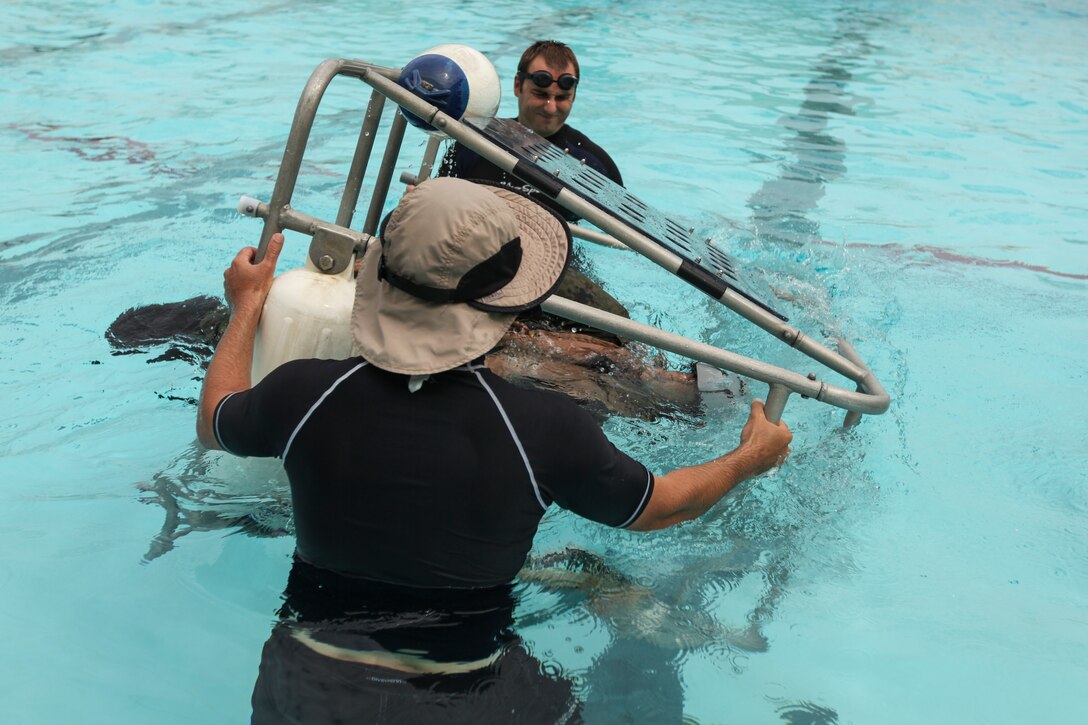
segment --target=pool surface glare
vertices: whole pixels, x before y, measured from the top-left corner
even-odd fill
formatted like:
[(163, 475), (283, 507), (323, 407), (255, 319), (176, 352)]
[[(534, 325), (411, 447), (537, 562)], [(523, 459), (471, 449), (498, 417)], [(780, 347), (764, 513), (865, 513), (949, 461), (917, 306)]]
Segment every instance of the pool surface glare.
[[(1003, 723), (1080, 721), (1088, 673), (1088, 243), (1088, 88), (1082, 71), (1088, 12), (1080, 2), (728, 2), (482, 3), (255, 3), (238, 10), (218, 3), (150, 4), (130, 0), (94, 5), (63, 0), (13, 4), (1, 39), (0, 200), (0, 384), (1, 618), (8, 657), (0, 669), (0, 722), (190, 723), (247, 721), (256, 671), (285, 586), (292, 546), (288, 488), (276, 461), (248, 461), (202, 452), (193, 444), (199, 350), (150, 364), (165, 348), (113, 356), (102, 332), (127, 307), (221, 293), (221, 271), (242, 244), (256, 242), (261, 225), (234, 212), (240, 194), (268, 199), (300, 90), (323, 59), (348, 56), (394, 67), (439, 42), (467, 43), (489, 55), (506, 84), (500, 116), (516, 113), (509, 82), (522, 49), (545, 29), (577, 50), (583, 75), (571, 123), (609, 150), (633, 193), (716, 240), (805, 334), (852, 341), (894, 398), (890, 411), (844, 433), (841, 412), (794, 396), (783, 415), (796, 434), (788, 465), (734, 493), (699, 521), (650, 535), (608, 530), (553, 509), (533, 548), (537, 557), (576, 546), (605, 561), (616, 578), (586, 591), (561, 592), (528, 578), (518, 585), (517, 630), (537, 657), (576, 682), (589, 722), (796, 723)], [(747, 355), (802, 369), (803, 359), (634, 254), (586, 246), (584, 259), (636, 318)], [(611, 440), (658, 472), (702, 461), (734, 447), (744, 407), (715, 406), (700, 417), (606, 423)], [(345, 79), (331, 86), (292, 206), (333, 219), (369, 91)], [(426, 139), (410, 129), (400, 163), (414, 173)], [(302, 264), (307, 240), (290, 233), (280, 270)]]

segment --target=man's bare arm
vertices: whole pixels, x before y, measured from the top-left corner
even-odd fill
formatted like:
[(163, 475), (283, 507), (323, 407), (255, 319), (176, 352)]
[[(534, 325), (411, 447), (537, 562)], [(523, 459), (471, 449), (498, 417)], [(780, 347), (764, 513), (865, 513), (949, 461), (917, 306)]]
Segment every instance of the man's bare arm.
[(283, 245), (283, 235), (275, 234), (270, 240), (264, 260), (257, 264), (253, 263), (257, 249), (248, 246), (238, 253), (224, 274), (224, 290), (231, 313), (230, 321), (208, 367), (202, 388), (197, 417), (197, 432), (200, 442), (209, 449), (220, 449), (213, 427), (214, 412), (220, 401), (230, 393), (248, 390), (251, 386), (251, 370), (255, 336), (263, 307), (274, 276), (276, 263)]
[(766, 419), (762, 401), (752, 402), (750, 416), (742, 432), (740, 445), (733, 451), (717, 459), (698, 465), (678, 469), (657, 478), (651, 499), (643, 513), (629, 528), (641, 531), (656, 530), (699, 517), (742, 481), (760, 474), (781, 463), (788, 454), (792, 435), (784, 422), (773, 424)]

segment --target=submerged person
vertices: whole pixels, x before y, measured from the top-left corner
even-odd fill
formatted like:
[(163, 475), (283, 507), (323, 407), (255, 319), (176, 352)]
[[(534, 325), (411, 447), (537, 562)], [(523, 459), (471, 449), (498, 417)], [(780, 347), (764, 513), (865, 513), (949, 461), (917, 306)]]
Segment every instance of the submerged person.
[[(569, 260), (570, 236), (563, 219), (510, 189), (435, 178), (404, 197), (387, 220), (380, 243), (369, 247), (358, 282), (351, 329), (360, 356), (344, 360), (296, 360), (280, 366), (254, 387), (250, 380), (254, 335), (284, 239), (275, 234), (263, 261), (253, 265), (256, 249), (243, 248), (224, 275), (232, 316), (204, 379), (196, 430), (203, 445), (238, 455), (281, 457), (291, 488), (297, 543), (291, 576), (306, 582), (318, 605), (305, 613), (284, 611), (283, 635), (270, 640), (254, 692), (254, 714), (262, 722), (361, 716), (373, 721), (577, 721), (579, 706), (568, 683), (556, 676), (544, 687), (542, 671), (510, 630), (509, 587), (526, 560), (539, 522), (552, 503), (599, 523), (639, 531), (660, 529), (700, 516), (738, 484), (777, 465), (788, 455), (791, 435), (785, 423), (771, 423), (755, 400), (736, 449), (708, 462), (657, 475), (613, 446), (590, 415), (560, 395), (514, 387), (487, 369), (482, 358), (506, 333), (518, 314), (551, 294)], [(336, 691), (330, 693), (328, 672), (315, 663), (336, 669)]]
[[(709, 646), (725, 647), (745, 653), (765, 652), (769, 643), (761, 632), (781, 591), (776, 587), (759, 597), (754, 609), (747, 613), (743, 626), (728, 626), (718, 621), (722, 613), (706, 592), (722, 593), (724, 580), (730, 589), (750, 574), (760, 572), (748, 562), (735, 561), (735, 555), (700, 557), (695, 567), (671, 559), (667, 576), (650, 586), (641, 582), (649, 575), (643, 568), (638, 579), (625, 575), (597, 553), (571, 548), (531, 557), (518, 577), (521, 582), (536, 585), (549, 595), (549, 606), (542, 612), (549, 620), (562, 617), (570, 610), (578, 609), (578, 620), (589, 614), (607, 633), (605, 644), (580, 679), (585, 683), (583, 711), (586, 722), (627, 722), (635, 712), (639, 723), (682, 723), (685, 703), (682, 666), (693, 651)], [(731, 599), (731, 607), (745, 598)]]
[[(720, 393), (732, 399), (746, 390), (740, 378), (699, 363), (690, 371), (669, 370), (664, 363), (596, 335), (557, 329), (538, 312), (521, 317), (484, 358), (485, 366), (515, 385), (560, 392), (597, 416), (615, 415), (652, 421), (662, 416), (697, 415), (704, 393)], [(141, 352), (165, 344), (166, 350), (149, 361), (185, 360), (205, 368), (229, 321), (229, 310), (220, 300), (205, 295), (182, 301), (129, 308), (110, 324), (105, 336), (118, 355)]]

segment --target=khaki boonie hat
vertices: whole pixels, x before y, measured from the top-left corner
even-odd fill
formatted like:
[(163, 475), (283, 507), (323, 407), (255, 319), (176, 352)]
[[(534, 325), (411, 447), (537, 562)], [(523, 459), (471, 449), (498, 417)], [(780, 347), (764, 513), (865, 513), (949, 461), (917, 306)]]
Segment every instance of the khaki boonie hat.
[(357, 282), (351, 329), (357, 349), (372, 365), (400, 374), (425, 375), (448, 370), (477, 358), (492, 349), (504, 335), (518, 312), (535, 306), (552, 293), (569, 262), (571, 240), (569, 228), (558, 215), (514, 190), (452, 178), (437, 178), (426, 181), (405, 195), (381, 226), (380, 241), (369, 244)]

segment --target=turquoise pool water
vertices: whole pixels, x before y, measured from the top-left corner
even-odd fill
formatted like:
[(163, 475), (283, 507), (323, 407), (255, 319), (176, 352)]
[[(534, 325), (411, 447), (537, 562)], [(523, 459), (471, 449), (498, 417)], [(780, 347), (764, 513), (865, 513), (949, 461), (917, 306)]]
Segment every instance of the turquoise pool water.
[[(507, 80), (524, 45), (542, 34), (564, 39), (578, 51), (584, 79), (571, 122), (610, 150), (635, 194), (721, 239), (802, 330), (852, 339), (894, 397), (890, 411), (843, 435), (838, 410), (792, 398), (784, 416), (797, 434), (788, 466), (731, 497), (700, 521), (650, 536), (613, 532), (554, 511), (541, 528), (539, 554), (569, 545), (591, 550), (640, 587), (577, 598), (523, 584), (518, 628), (536, 654), (577, 681), (591, 722), (649, 721), (653, 706), (699, 723), (1001, 723), (1078, 721), (1088, 703), (1088, 415), (1088, 85), (1083, 70), (1088, 14), (1080, 2), (746, 2), (506, 3), (251, 3), (244, 10), (211, 3), (67, 2), (13, 4), (0, 43), (0, 221), (0, 507), (0, 612), (6, 656), (0, 668), (0, 721), (36, 723), (246, 722), (257, 665), (285, 584), (292, 544), (285, 484), (274, 466), (196, 452), (192, 425), (200, 372), (185, 361), (146, 363), (151, 355), (112, 356), (102, 331), (125, 307), (219, 292), (223, 265), (260, 227), (233, 212), (239, 194), (268, 197), (301, 85), (324, 57), (353, 57), (393, 66), (439, 42), (464, 42), (486, 52)], [(612, 290), (642, 320), (806, 371), (804, 361), (629, 254), (592, 248), (585, 253)], [(714, 409), (698, 420), (608, 423), (615, 442), (659, 471), (705, 459), (734, 445), (742, 411)], [(358, 89), (348, 82), (332, 87), (294, 203), (299, 209), (331, 217), (361, 115)], [(300, 264), (306, 244), (292, 237), (281, 268)], [(409, 135), (403, 165), (412, 169), (424, 139)]]

